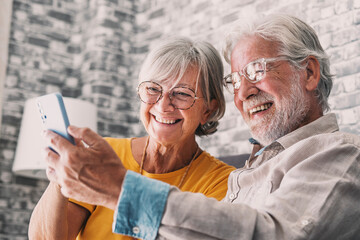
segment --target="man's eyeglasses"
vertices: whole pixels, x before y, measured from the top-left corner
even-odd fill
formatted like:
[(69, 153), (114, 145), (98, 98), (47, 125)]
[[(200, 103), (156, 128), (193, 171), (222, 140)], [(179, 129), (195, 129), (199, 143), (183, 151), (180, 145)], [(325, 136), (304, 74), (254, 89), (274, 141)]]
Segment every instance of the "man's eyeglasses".
[[(195, 100), (201, 98), (196, 96), (195, 91), (190, 88), (184, 87), (174, 87), (169, 92), (169, 96), (171, 104), (177, 109), (186, 110), (192, 107), (195, 102)], [(141, 101), (148, 104), (154, 104), (158, 102), (163, 96), (163, 90), (162, 86), (155, 82), (149, 81), (144, 81), (138, 85), (137, 89), (138, 95)]]
[(251, 83), (255, 83), (260, 81), (266, 76), (266, 72), (270, 69), (267, 68), (267, 63), (269, 63), (277, 61), (288, 60), (284, 57), (278, 57), (276, 58), (261, 58), (249, 63), (241, 70), (240, 71), (231, 73), (224, 77), (224, 83), (226, 87), (231, 93), (235, 93), (240, 88), (241, 84), (241, 76), (243, 76)]

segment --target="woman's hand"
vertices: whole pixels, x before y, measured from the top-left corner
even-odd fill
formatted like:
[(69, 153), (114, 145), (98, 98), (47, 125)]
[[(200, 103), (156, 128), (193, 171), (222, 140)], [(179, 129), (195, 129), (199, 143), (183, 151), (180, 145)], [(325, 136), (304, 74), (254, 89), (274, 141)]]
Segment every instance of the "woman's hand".
[[(66, 197), (91, 204), (104, 206), (114, 210), (120, 193), (121, 187), (126, 171), (118, 157), (109, 144), (100, 136), (88, 128), (78, 128), (71, 125), (68, 129), (69, 134), (73, 136), (76, 142), (75, 146), (59, 135), (51, 131), (45, 131), (44, 136), (48, 144), (55, 152), (49, 149), (46, 150), (46, 161), (48, 165), (47, 175), (50, 181), (56, 182), (60, 185), (62, 194)], [(87, 145), (86, 148), (82, 141)]]

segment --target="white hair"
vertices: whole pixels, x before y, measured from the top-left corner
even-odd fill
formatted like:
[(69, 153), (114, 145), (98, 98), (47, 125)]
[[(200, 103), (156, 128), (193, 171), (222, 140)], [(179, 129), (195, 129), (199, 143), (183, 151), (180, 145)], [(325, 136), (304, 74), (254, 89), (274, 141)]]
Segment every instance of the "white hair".
[(223, 73), (223, 66), (220, 55), (216, 49), (209, 43), (202, 41), (193, 41), (184, 37), (175, 37), (166, 40), (157, 46), (149, 53), (140, 70), (139, 77), (140, 82), (153, 80), (162, 81), (170, 81), (175, 85), (184, 75), (191, 68), (198, 71), (197, 86), (199, 85), (207, 105), (210, 106), (211, 100), (215, 99), (218, 105), (216, 110), (212, 114), (204, 125), (200, 125), (194, 133), (199, 136), (211, 134), (217, 130), (218, 122), (223, 116), (225, 111), (225, 102), (222, 83)]
[(317, 98), (324, 112), (330, 110), (328, 102), (328, 98), (332, 88), (333, 82), (333, 76), (330, 72), (330, 65), (329, 58), (323, 49), (321, 45), (314, 29), (298, 18), (284, 14), (274, 14), (263, 18), (259, 18), (251, 23), (239, 22), (227, 36), (223, 53), (226, 61), (230, 64), (231, 53), (236, 44), (242, 37), (249, 36), (257, 36), (269, 41), (274, 41), (278, 43), (279, 49), (279, 55), (286, 57), (291, 64), (298, 69), (304, 69), (304, 62), (309, 56), (313, 56), (319, 61), (321, 77), (316, 90)]

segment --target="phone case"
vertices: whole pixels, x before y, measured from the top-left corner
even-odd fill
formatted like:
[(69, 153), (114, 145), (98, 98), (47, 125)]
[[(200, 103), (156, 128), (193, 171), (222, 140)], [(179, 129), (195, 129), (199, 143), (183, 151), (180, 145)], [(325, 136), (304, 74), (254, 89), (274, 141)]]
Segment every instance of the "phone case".
[(68, 134), (67, 129), (70, 123), (69, 122), (65, 107), (61, 93), (53, 93), (47, 95), (41, 96), (36, 99), (36, 103), (40, 114), (41, 120), (45, 129), (48, 129), (60, 135), (68, 140), (73, 144), (76, 144), (72, 136)]

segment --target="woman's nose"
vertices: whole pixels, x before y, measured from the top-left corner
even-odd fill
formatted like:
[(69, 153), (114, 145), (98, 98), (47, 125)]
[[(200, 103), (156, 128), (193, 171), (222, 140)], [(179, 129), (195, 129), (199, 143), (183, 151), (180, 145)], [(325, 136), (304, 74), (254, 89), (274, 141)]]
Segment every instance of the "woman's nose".
[(175, 109), (175, 108), (171, 101), (170, 94), (169, 92), (164, 92), (162, 96), (156, 104), (163, 112), (174, 111)]

